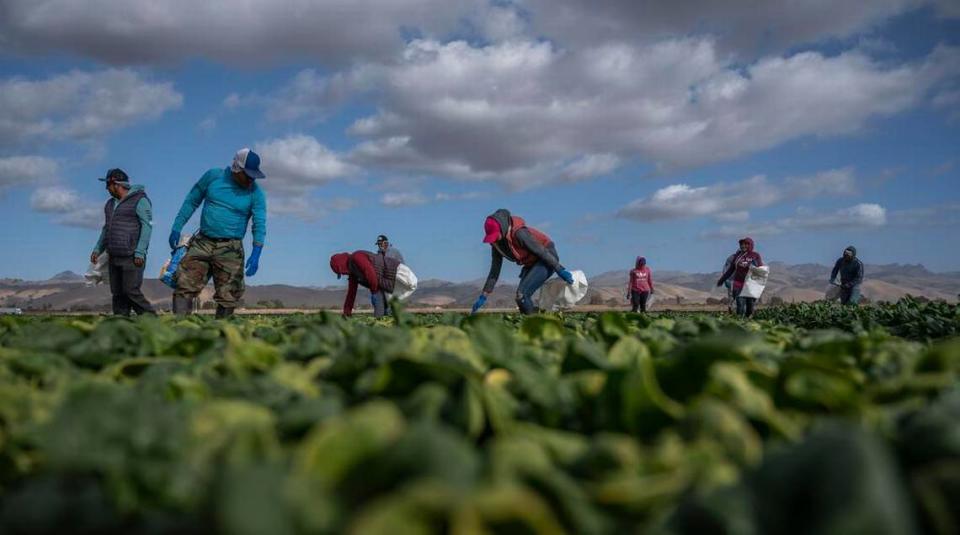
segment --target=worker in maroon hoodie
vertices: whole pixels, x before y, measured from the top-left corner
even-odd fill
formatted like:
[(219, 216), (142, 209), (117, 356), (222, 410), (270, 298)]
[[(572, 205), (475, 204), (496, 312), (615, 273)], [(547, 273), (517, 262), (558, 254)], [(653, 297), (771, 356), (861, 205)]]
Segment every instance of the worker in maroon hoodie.
[(632, 307), (632, 312), (646, 312), (648, 297), (654, 293), (654, 288), (652, 274), (650, 268), (646, 265), (646, 261), (645, 257), (637, 257), (634, 269), (629, 272), (628, 290)]
[(491, 266), (482, 292), (472, 307), (472, 313), (476, 313), (486, 302), (488, 296), (492, 293), (499, 277), (504, 257), (522, 266), (516, 297), (516, 302), (522, 314), (530, 314), (537, 311), (532, 301), (533, 295), (554, 272), (569, 285), (574, 283), (573, 275), (560, 264), (558, 254), (554, 243), (546, 234), (532, 227), (528, 227), (523, 219), (512, 215), (505, 209), (499, 209), (485, 219), (484, 226), (485, 235), (483, 242), (490, 245), (492, 253)]
[(749, 236), (739, 240), (739, 250), (735, 255), (733, 261), (717, 282), (717, 287), (722, 286), (732, 275), (732, 292), (736, 305), (736, 314), (747, 317), (752, 316), (755, 306), (756, 298), (739, 297), (751, 267), (756, 266), (763, 266), (762, 258), (754, 249), (754, 242)]
[[(375, 294), (381, 291), (391, 295), (396, 281), (397, 269), (400, 263), (397, 259), (368, 251), (360, 250), (353, 253), (340, 253), (332, 255), (330, 259), (331, 270), (336, 274), (338, 279), (344, 275), (348, 275), (348, 288), (343, 307), (343, 316), (351, 316), (356, 297), (358, 285), (363, 286)], [(384, 299), (374, 301), (374, 317), (379, 318), (384, 316), (386, 304)]]

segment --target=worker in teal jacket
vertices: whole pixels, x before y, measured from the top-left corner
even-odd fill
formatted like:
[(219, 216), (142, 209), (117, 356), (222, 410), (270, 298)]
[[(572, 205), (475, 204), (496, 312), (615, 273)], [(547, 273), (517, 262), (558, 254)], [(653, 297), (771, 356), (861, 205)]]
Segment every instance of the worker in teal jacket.
[(246, 262), (246, 276), (253, 276), (257, 272), (266, 232), (266, 196), (256, 181), (266, 176), (260, 171), (260, 157), (252, 150), (245, 148), (237, 152), (230, 167), (212, 169), (206, 172), (189, 192), (175, 220), (169, 239), (171, 250), (177, 247), (184, 226), (199, 206), (203, 204), (199, 234), (195, 236), (180, 264), (176, 276), (176, 288), (173, 299), (173, 311), (178, 314), (189, 314), (193, 308), (193, 302), (212, 276), (214, 283), (218, 317), (229, 317), (238, 305), (244, 291), (244, 251), (242, 243), (249, 223), (252, 218), (253, 250)]

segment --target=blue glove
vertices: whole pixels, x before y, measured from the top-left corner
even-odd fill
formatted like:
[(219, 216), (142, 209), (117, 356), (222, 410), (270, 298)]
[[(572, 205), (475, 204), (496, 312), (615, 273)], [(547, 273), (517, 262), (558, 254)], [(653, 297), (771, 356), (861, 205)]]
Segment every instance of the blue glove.
[(181, 236), (180, 232), (173, 230), (170, 234), (169, 239), (168, 237), (169, 244), (171, 251), (175, 250), (178, 246)]
[(473, 305), (472, 308), (471, 313), (476, 313), (480, 308), (484, 306), (487, 300), (487, 295), (481, 294)]
[(252, 252), (246, 263), (246, 276), (253, 276), (257, 273), (259, 265), (259, 261), (260, 257), (263, 247), (262, 245), (254, 245)]
[(574, 284), (574, 279), (572, 275), (567, 269), (562, 269), (557, 272), (558, 276), (568, 284)]

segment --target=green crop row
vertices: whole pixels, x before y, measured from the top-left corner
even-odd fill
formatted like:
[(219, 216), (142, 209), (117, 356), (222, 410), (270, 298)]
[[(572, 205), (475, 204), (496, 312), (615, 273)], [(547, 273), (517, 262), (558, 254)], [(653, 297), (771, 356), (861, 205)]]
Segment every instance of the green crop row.
[[(812, 330), (792, 323), (809, 313), (797, 307), (767, 311), (780, 316), (755, 323), (702, 315), (577, 314), (520, 318), (515, 315), (444, 315), (345, 320), (328, 314), (214, 320), (207, 318), (0, 318), (0, 533), (211, 533), (455, 533), (673, 533), (955, 533), (960, 523), (953, 504), (960, 503), (960, 340), (927, 341), (930, 331), (907, 339), (893, 335), (882, 319), (847, 330)], [(956, 322), (956, 309), (938, 309), (944, 322)], [(877, 307), (873, 317), (902, 313)]]

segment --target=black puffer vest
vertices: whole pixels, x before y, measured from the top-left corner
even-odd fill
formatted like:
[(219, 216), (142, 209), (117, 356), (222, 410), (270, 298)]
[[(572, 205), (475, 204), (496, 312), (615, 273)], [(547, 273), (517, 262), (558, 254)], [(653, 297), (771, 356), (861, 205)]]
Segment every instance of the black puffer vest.
[(133, 256), (140, 236), (141, 226), (136, 210), (138, 202), (147, 196), (144, 191), (138, 191), (128, 195), (121, 200), (114, 210), (114, 199), (108, 200), (105, 206), (105, 238), (106, 252), (112, 257), (116, 258)]

